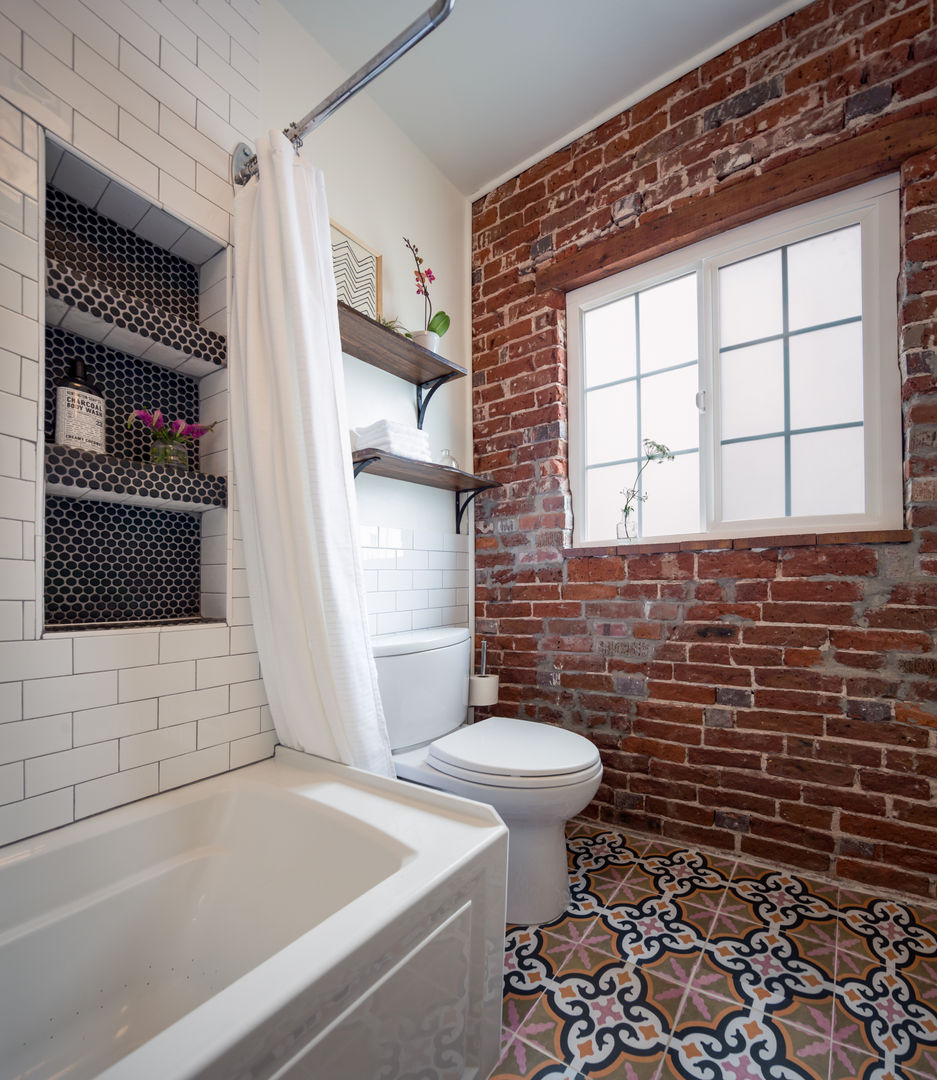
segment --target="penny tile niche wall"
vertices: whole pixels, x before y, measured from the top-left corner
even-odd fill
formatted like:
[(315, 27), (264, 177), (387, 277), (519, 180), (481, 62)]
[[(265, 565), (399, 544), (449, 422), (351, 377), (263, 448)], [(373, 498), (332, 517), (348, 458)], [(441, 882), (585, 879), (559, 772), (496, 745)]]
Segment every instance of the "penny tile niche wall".
[[(227, 428), (226, 415), (226, 250), (50, 140), (46, 145), (46, 235), (44, 624), (46, 631), (224, 620), (226, 613)], [(55, 445), (55, 389), (75, 358), (83, 361), (91, 383), (101, 391), (106, 409), (106, 452), (101, 454)], [(166, 419), (217, 425), (190, 448), (188, 471), (150, 463), (151, 431), (128, 417), (136, 409), (161, 410)]]

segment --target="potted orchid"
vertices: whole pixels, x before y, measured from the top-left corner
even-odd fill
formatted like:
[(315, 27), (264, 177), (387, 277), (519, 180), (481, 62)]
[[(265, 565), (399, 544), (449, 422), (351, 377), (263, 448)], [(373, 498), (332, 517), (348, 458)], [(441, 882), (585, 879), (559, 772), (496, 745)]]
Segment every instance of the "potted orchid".
[(209, 425), (191, 424), (179, 418), (168, 423), (159, 409), (152, 412), (142, 409), (132, 411), (127, 421), (128, 429), (136, 419), (151, 430), (154, 440), (150, 449), (150, 460), (152, 464), (163, 465), (181, 471), (187, 470), (189, 466), (189, 448), (194, 446), (195, 441), (213, 430), (218, 420)]
[(450, 327), (450, 317), (443, 311), (434, 312), (429, 293), (429, 286), (437, 279), (430, 268), (423, 269), (424, 259), (419, 255), (418, 248), (404, 236), (404, 242), (413, 256), (416, 266), (414, 273), (416, 281), (416, 293), (424, 297), (424, 330), (411, 332), (408, 336), (422, 346), (434, 352), (438, 349), (440, 339)]

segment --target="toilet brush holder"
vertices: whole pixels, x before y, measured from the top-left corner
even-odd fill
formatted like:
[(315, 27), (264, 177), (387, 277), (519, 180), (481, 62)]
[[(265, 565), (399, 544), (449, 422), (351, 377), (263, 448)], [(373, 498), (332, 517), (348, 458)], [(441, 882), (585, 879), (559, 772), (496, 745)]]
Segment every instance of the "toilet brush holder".
[(498, 697), (499, 676), (495, 675), (472, 675), (469, 681), (469, 706), (488, 706), (496, 704)]

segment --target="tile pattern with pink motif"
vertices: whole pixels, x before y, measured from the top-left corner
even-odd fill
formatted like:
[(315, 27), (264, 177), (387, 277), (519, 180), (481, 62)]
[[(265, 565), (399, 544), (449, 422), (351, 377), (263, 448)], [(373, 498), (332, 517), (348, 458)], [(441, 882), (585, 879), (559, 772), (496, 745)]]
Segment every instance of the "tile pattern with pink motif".
[(592, 825), (572, 823), (568, 838), (571, 896), (569, 909), (552, 924), (507, 927), (501, 1057), (491, 1080), (766, 1080), (935, 1080), (937, 1076), (937, 910), (806, 878), (787, 870), (769, 870)]

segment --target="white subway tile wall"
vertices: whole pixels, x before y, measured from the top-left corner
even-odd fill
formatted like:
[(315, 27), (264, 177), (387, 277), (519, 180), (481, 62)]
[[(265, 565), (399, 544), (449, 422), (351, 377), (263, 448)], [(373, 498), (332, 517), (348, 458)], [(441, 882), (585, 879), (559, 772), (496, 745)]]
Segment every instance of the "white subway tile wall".
[[(0, 845), (271, 755), (276, 741), (260, 677), (249, 611), (237, 514), (220, 510), (202, 514), (203, 614), (230, 621), (216, 626), (58, 634), (37, 640), (37, 505), (36, 464), (40, 425), (41, 285), (39, 222), (41, 126), (129, 188), (126, 200), (141, 195), (226, 244), (230, 238), (233, 191), (228, 179), (231, 150), (239, 139), (253, 140), (258, 128), (259, 0), (57, 0), (52, 4), (19, 0), (0, 15), (0, 596)], [(202, 322), (224, 333), (225, 258), (206, 263), (201, 276)], [(205, 472), (228, 473), (227, 423), (222, 423), (203, 445)], [(204, 407), (227, 416), (225, 372), (202, 381)], [(195, 249), (182, 255), (197, 262), (205, 256)]]
[(469, 537), (464, 535), (362, 525), (359, 534), (367, 595), (368, 624), (372, 634), (381, 634), (447, 625), (467, 626), (469, 621)]

